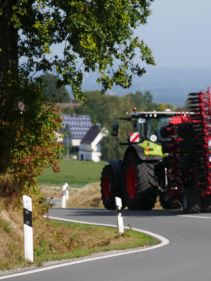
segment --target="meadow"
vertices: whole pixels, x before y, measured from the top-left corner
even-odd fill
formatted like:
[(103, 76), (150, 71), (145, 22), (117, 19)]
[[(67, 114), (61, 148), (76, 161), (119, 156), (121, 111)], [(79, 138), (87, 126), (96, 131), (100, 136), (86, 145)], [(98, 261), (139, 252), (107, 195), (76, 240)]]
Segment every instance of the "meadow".
[(102, 169), (106, 164), (106, 162), (100, 161), (102, 162), (82, 161), (76, 160), (62, 159), (60, 162), (60, 172), (54, 173), (51, 168), (49, 168), (45, 169), (42, 175), (38, 177), (38, 180), (39, 184), (54, 185), (63, 185), (66, 181), (69, 185), (78, 187), (83, 186), (87, 184), (100, 181), (100, 178)]

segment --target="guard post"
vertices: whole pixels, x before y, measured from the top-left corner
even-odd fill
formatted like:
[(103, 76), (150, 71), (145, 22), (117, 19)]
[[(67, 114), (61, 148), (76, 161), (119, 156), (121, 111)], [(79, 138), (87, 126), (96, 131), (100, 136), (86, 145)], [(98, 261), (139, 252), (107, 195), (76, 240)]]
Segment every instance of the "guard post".
[(66, 191), (66, 199), (68, 202), (69, 198), (69, 187), (68, 183), (65, 183)]
[(68, 197), (69, 197), (69, 193), (68, 196), (67, 194), (68, 190), (68, 185), (66, 182), (62, 187), (62, 195), (61, 204), (61, 208), (66, 208), (67, 195)]
[(23, 212), (24, 230), (24, 253), (25, 259), (31, 262), (33, 262), (34, 258), (33, 257), (33, 236), (32, 217), (32, 201), (31, 197), (27, 196), (28, 195), (23, 195)]
[(119, 235), (125, 234), (124, 233), (124, 224), (122, 214), (122, 199), (118, 197), (115, 197), (115, 201), (117, 213), (117, 223), (118, 231)]

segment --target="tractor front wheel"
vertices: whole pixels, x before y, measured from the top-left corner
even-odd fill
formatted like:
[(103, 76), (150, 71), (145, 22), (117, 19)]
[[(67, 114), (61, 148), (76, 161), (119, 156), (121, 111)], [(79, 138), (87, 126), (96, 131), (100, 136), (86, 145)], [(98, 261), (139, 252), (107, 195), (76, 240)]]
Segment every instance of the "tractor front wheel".
[(124, 190), (124, 194), (125, 202), (129, 210), (150, 210), (153, 208), (156, 201), (157, 194), (156, 189), (156, 184), (154, 172), (154, 164), (141, 161), (135, 153), (129, 153), (126, 157), (123, 164), (123, 170)]

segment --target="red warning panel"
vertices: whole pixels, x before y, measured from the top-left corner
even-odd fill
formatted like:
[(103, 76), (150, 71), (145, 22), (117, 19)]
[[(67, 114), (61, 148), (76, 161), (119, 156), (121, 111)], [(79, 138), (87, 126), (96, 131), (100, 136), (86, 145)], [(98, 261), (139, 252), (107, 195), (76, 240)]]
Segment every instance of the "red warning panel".
[(130, 135), (130, 142), (132, 143), (136, 143), (140, 141), (140, 136), (139, 132), (131, 132)]

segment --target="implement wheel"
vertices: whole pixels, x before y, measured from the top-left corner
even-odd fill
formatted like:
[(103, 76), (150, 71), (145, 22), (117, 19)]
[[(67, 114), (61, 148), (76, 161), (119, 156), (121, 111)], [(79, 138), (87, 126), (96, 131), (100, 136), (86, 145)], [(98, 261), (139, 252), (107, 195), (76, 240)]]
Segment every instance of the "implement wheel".
[(191, 188), (190, 187), (186, 187), (183, 192), (183, 198), (182, 202), (183, 210), (184, 213), (199, 213), (201, 210), (201, 199), (199, 194)]
[(163, 208), (164, 209), (168, 210), (169, 209), (177, 209), (181, 208), (181, 199), (179, 200), (180, 199), (173, 197), (175, 196), (172, 196), (174, 192), (175, 191), (171, 192), (173, 191), (169, 192), (169, 195), (168, 192), (161, 192), (159, 196), (160, 203)]

